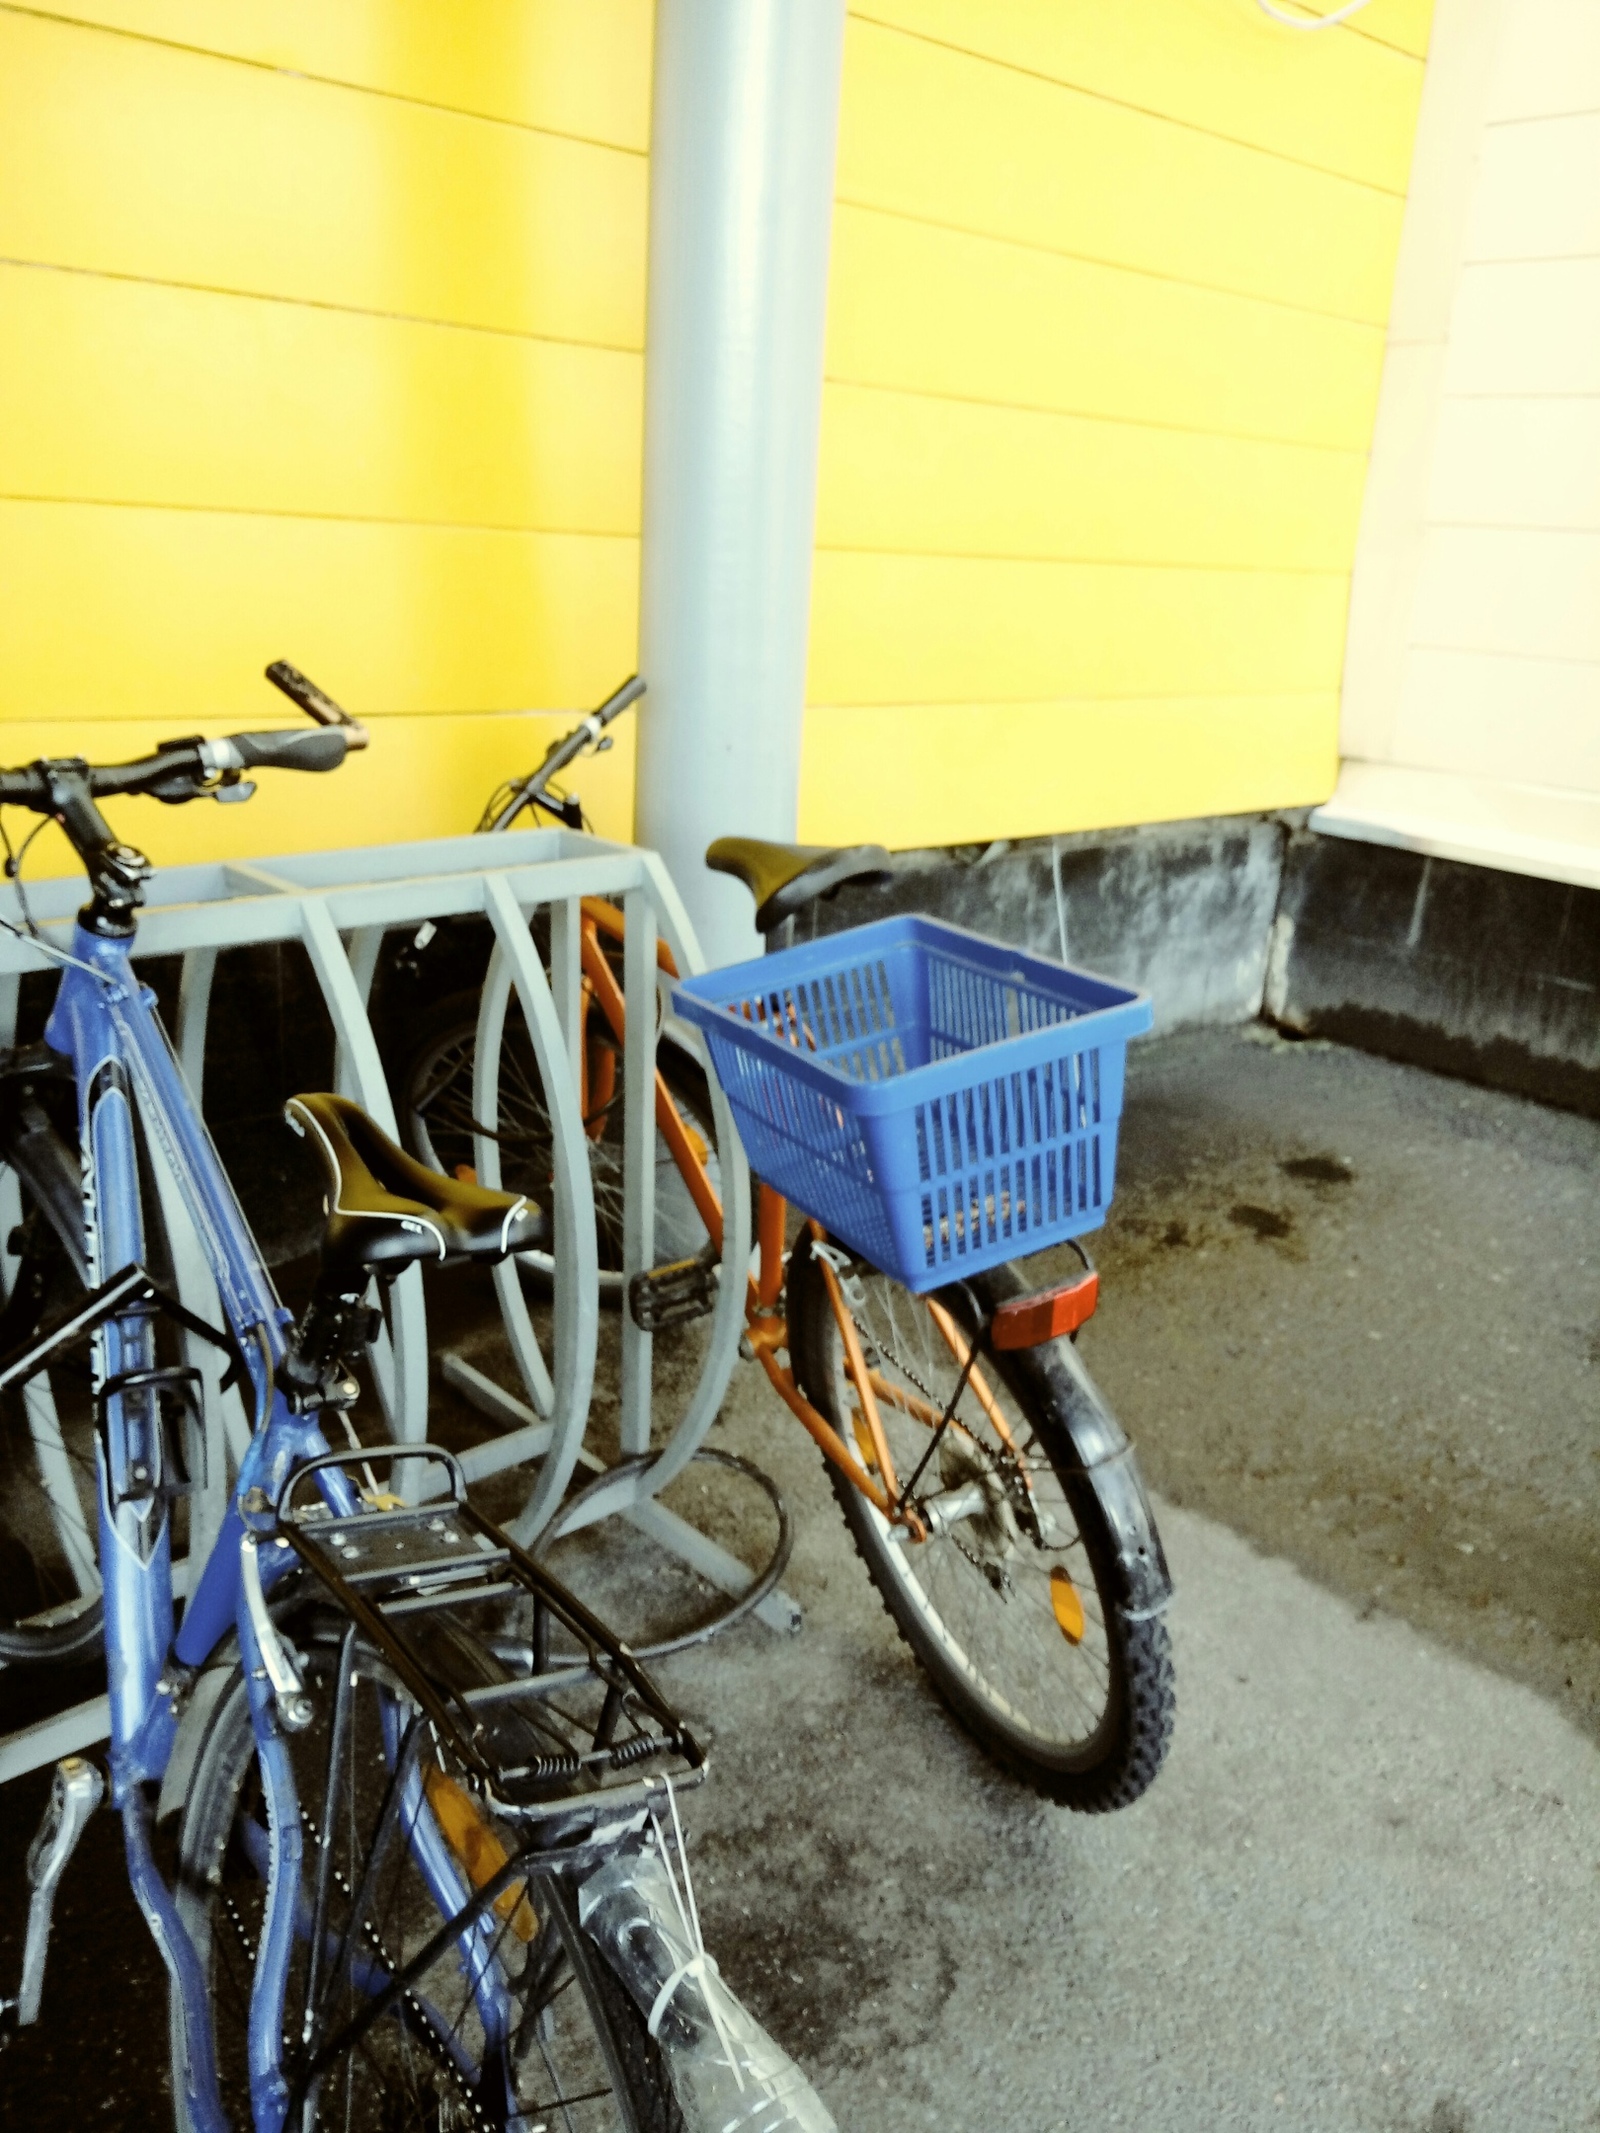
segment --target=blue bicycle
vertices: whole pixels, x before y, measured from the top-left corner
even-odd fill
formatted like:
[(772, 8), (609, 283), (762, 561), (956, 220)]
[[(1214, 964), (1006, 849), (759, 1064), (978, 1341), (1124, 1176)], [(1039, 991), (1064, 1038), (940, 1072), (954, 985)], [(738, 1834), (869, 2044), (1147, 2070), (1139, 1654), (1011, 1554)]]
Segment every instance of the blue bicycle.
[[(0, 1569), (0, 1651), (13, 1660), (71, 1657), (104, 1636), (111, 1700), (110, 1778), (134, 1891), (170, 1974), (174, 2104), (180, 2129), (506, 2129), (662, 2128), (744, 2122), (717, 2098), (767, 2099), (762, 2125), (831, 2126), (802, 2079), (716, 1980), (681, 1873), (675, 1787), (698, 1778), (705, 1757), (683, 1722), (608, 1629), (470, 1504), (451, 1456), (431, 1446), (361, 1446), (350, 1419), (381, 1286), (411, 1262), (494, 1261), (549, 1240), (537, 1205), (426, 1169), (341, 1097), (300, 1095), (287, 1110), (324, 1165), (328, 1211), (315, 1294), (297, 1322), (282, 1306), (131, 958), (149, 862), (115, 837), (98, 804), (117, 795), (248, 797), (251, 771), (332, 772), (364, 734), (292, 668), (268, 669), (321, 728), (174, 741), (134, 764), (54, 760), (0, 773), (0, 802), (56, 820), (87, 871), (90, 892), (68, 947), (34, 936), (61, 978), (42, 1043), (0, 1055), (0, 1147), (19, 1219), (5, 1241), (12, 1269), (0, 1330), (6, 1554)], [(203, 1374), (183, 1361), (178, 1336), (216, 1346), (253, 1419), (226, 1520), (176, 1616), (172, 1545), (195, 1451)], [(33, 1896), (21, 1994), (0, 2013), (7, 2034), (37, 2018), (54, 1891), (104, 1785), (91, 1761), (63, 1762), (30, 1863)], [(162, 1281), (153, 1166), (176, 1180), (217, 1284), (219, 1323), (182, 1307)], [(158, 1863), (158, 1826), (176, 1815), (175, 1871)]]

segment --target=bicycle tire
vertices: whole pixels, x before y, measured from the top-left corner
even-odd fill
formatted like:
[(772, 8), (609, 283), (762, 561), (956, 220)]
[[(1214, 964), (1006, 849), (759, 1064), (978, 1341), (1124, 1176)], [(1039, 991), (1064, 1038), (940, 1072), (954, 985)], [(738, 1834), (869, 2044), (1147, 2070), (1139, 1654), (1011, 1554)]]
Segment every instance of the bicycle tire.
[[(420, 1160), (449, 1175), (473, 1161), (472, 1090), (479, 1005), (477, 992), (448, 995), (423, 1018), (399, 1076), (401, 1128), (408, 1148)], [(549, 1193), (552, 1133), (542, 1080), (515, 1001), (508, 1010), (500, 1083), (502, 1186), (542, 1201)], [(621, 1108), (613, 1099), (603, 1131), (589, 1142), (603, 1301), (621, 1302), (623, 1219)], [(657, 1136), (657, 1262), (662, 1263), (693, 1257), (706, 1236), (664, 1144)], [(704, 1071), (694, 1055), (665, 1036), (658, 1046), (658, 1064), (678, 1105), (709, 1149), (715, 1145)], [(545, 1285), (553, 1278), (553, 1261), (548, 1253), (523, 1253), (517, 1261), (524, 1272)]]
[[(417, 2133), (452, 2125), (502, 2133), (540, 2123), (577, 2125), (585, 2133), (682, 2133), (683, 2125), (664, 2060), (634, 2002), (577, 1925), (569, 1896), (554, 1877), (533, 1877), (512, 1895), (498, 1940), (518, 1946), (510, 1927), (522, 1910), (534, 1912), (538, 1930), (526, 1950), (524, 1973), (538, 1973), (527, 2002), (514, 2001), (517, 2042), (505, 2065), (492, 2065), (454, 1947), (416, 1981), (416, 1989), (323, 2077), (305, 2123), (356, 2133)], [(177, 1906), (209, 1983), (224, 2111), (231, 2126), (248, 2133), (253, 2123), (245, 2061), (245, 2030), (254, 1966), (250, 1932), (263, 1889), (265, 1830), (256, 1747), (243, 1671), (236, 1663), (214, 1706), (196, 1756), (178, 1839)], [(350, 1931), (373, 1978), (409, 1959), (444, 1921), (398, 1837), (385, 1856), (400, 1861), (401, 1886), (373, 1896), (363, 1917), (348, 1916), (351, 1892), (365, 1885), (360, 1840), (342, 1845), (334, 1861), (325, 1945), (331, 1952), (340, 1928)], [(327, 1678), (342, 1649), (341, 1627), (291, 1620), (318, 1711), (306, 1732), (292, 1736), (298, 1774), (314, 1765), (326, 1742)], [(371, 1729), (351, 1718), (350, 1786), (329, 1826), (361, 1825), (388, 1774)], [(314, 1917), (315, 1870), (322, 1844), (318, 1816), (306, 1806), (308, 1790), (321, 1807), (322, 1791), (300, 1781), (304, 1841), (302, 1921)], [(286, 2039), (303, 2035), (306, 1955), (312, 1932), (303, 1924), (297, 1934), (285, 2020)], [(176, 2008), (169, 2019), (177, 2133), (188, 2133), (183, 2046)], [(380, 1667), (356, 1655), (375, 1697), (383, 1690)], [(544, 2015), (533, 2015), (532, 1991), (541, 1993)]]
[[(965, 1497), (978, 1507), (924, 1540), (893, 1537), (890, 1523), (832, 1460), (827, 1470), (853, 1541), (891, 1619), (947, 1708), (990, 1757), (1045, 1798), (1083, 1813), (1126, 1807), (1150, 1786), (1164, 1759), (1173, 1725), (1174, 1694), (1169, 1635), (1160, 1618), (1134, 1618), (1117, 1599), (1112, 1533), (1056, 1416), (1028, 1410), (1003, 1386), (984, 1380), (1016, 1440), (1009, 1454), (969, 1383), (917, 1496), (957, 1508)], [(875, 1375), (942, 1414), (956, 1392), (961, 1368), (922, 1300), (874, 1269), (858, 1268), (861, 1300), (849, 1306)], [(806, 1248), (791, 1258), (787, 1309), (790, 1351), (800, 1388), (876, 1476), (877, 1462), (864, 1428), (856, 1428), (853, 1388), (844, 1371), (843, 1342), (819, 1267)], [(908, 1483), (931, 1435), (927, 1424), (879, 1397), (897, 1481)], [(1087, 1714), (1073, 1725), (1064, 1718), (1069, 1693)], [(1030, 1519), (1046, 1538), (1029, 1537)]]
[[(5, 1393), (0, 1414), (0, 1659), (13, 1664), (77, 1664), (99, 1655), (104, 1641), (96, 1550), (98, 1493), (92, 1413), (86, 1373), (68, 1364), (43, 1371)], [(26, 1348), (56, 1304), (83, 1292), (82, 1240), (74, 1253), (58, 1234), (63, 1206), (78, 1205), (77, 1163), (61, 1135), (41, 1128), (29, 1135), (29, 1165), (50, 1164), (55, 1178), (28, 1177), (10, 1164), (0, 1168), (0, 1205), (15, 1197), (16, 1225), (7, 1214), (8, 1295), (0, 1312), (0, 1356)], [(70, 1532), (62, 1518), (63, 1489), (75, 1495), (79, 1519)]]

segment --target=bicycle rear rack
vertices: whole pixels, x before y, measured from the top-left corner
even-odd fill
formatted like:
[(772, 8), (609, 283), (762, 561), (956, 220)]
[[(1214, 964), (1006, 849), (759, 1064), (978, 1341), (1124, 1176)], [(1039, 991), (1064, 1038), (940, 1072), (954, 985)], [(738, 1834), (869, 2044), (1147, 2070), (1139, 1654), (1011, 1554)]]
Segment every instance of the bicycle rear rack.
[[(385, 1444), (323, 1455), (297, 1468), (283, 1492), (270, 1538), (291, 1548), (329, 1601), (350, 1621), (424, 1717), (440, 1764), (452, 1765), (495, 1811), (521, 1820), (641, 1804), (667, 1774), (677, 1783), (697, 1782), (706, 1753), (625, 1646), (566, 1588), (466, 1500), (464, 1475), (454, 1455), (436, 1446)], [(368, 1509), (333, 1515), (321, 1501), (299, 1502), (306, 1483), (320, 1468), (340, 1467), (358, 1489), (374, 1463), (404, 1462), (432, 1462), (446, 1469), (450, 1493), (412, 1508), (371, 1492)]]

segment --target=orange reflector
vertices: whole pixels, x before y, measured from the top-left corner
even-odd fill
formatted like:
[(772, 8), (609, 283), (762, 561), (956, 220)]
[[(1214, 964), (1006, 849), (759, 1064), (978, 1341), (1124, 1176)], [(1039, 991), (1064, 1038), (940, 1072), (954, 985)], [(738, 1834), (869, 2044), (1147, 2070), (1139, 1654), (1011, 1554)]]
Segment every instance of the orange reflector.
[(1075, 1645), (1081, 1642), (1085, 1633), (1086, 1621), (1081, 1599), (1069, 1574), (1064, 1568), (1057, 1566), (1050, 1572), (1050, 1584), (1052, 1608), (1059, 1627), (1069, 1642)]
[[(429, 1767), (424, 1779), (425, 1794), (448, 1844), (476, 1888), (482, 1888), (509, 1862), (509, 1854), (493, 1831), (481, 1806), (468, 1792), (436, 1766)], [(538, 1920), (526, 1896), (526, 1883), (513, 1883), (494, 1900), (493, 1909), (502, 1920), (506, 1920), (519, 1940), (530, 1944), (538, 1935)]]
[(1090, 1270), (1058, 1288), (1006, 1303), (997, 1310), (990, 1331), (991, 1346), (998, 1351), (1024, 1349), (1074, 1332), (1093, 1315), (1098, 1299), (1098, 1272)]

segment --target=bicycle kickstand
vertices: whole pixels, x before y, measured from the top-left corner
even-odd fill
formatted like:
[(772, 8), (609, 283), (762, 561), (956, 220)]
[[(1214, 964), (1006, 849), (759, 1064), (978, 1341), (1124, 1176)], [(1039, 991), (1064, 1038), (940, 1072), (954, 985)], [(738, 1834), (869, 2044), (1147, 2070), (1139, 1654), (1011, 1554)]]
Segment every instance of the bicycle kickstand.
[(96, 1765), (72, 1755), (57, 1763), (52, 1791), (37, 1834), (28, 1852), (27, 1871), (31, 1894), (19, 1992), (15, 1999), (0, 2000), (0, 2048), (12, 2041), (18, 2028), (34, 2025), (39, 2015), (46, 1958), (56, 1893), (65, 1870), (90, 1819), (104, 1797), (104, 1781)]

